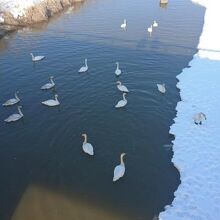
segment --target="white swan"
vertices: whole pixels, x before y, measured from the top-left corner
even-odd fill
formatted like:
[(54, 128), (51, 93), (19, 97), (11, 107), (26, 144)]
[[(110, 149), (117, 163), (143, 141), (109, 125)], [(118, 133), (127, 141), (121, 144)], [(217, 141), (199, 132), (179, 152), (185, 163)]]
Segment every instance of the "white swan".
[(149, 27), (148, 27), (147, 31), (151, 34), (153, 30), (152, 25)]
[(205, 120), (207, 120), (206, 115), (203, 113), (201, 112), (199, 113), (193, 116), (195, 117), (193, 117), (194, 123), (198, 125), (198, 124), (202, 125), (202, 122)]
[(119, 179), (124, 176), (125, 170), (125, 165), (123, 159), (123, 157), (127, 154), (123, 153), (120, 155), (120, 165), (117, 165), (114, 170), (113, 182), (117, 181)]
[(127, 24), (126, 19), (124, 19), (124, 23), (122, 25), (121, 23), (121, 28), (124, 29), (126, 28)]
[(86, 72), (88, 70), (87, 59), (85, 59), (85, 66), (82, 66), (79, 70), (78, 72), (81, 73)]
[(15, 104), (19, 102), (20, 102), (20, 100), (17, 94), (20, 92), (18, 91), (16, 92), (15, 93), (15, 98), (12, 98), (8, 100), (4, 103), (1, 105), (6, 106), (10, 106)]
[(157, 84), (158, 90), (159, 91), (164, 94), (166, 91), (165, 84)]
[(30, 53), (30, 54), (32, 58), (33, 63), (34, 62), (43, 60), (45, 57), (46, 56), (34, 56), (33, 53)]
[(120, 100), (115, 106), (115, 108), (119, 108), (123, 107), (127, 105), (127, 101), (125, 97), (126, 93), (123, 93), (123, 100)]
[(158, 23), (154, 20), (153, 25), (153, 27), (158, 27)]
[(50, 89), (54, 87), (55, 85), (54, 81), (53, 80), (53, 76), (50, 76), (49, 80), (50, 78), (50, 83), (48, 83), (42, 86), (41, 89), (44, 90)]
[(94, 156), (94, 152), (93, 147), (90, 143), (87, 143), (87, 134), (82, 134), (83, 138), (84, 136), (84, 141), (82, 147), (83, 151), (88, 154), (92, 156), (93, 154)]
[(116, 68), (115, 72), (116, 76), (119, 76), (121, 73), (121, 71), (119, 67), (119, 62), (116, 62), (117, 67)]
[(17, 121), (23, 117), (24, 116), (22, 112), (21, 113), (21, 108), (23, 107), (19, 106), (16, 108), (18, 109), (18, 113), (15, 113), (9, 116), (9, 117), (4, 120), (4, 121), (10, 123), (8, 122), (13, 122)]
[(57, 98), (59, 97), (57, 96), (59, 95), (55, 94), (55, 100), (51, 99), (46, 101), (43, 101), (42, 104), (48, 106), (52, 107), (60, 105), (60, 103)]
[(123, 92), (129, 92), (129, 91), (126, 86), (122, 85), (123, 84), (119, 81), (115, 82), (119, 85), (117, 85), (118, 90), (119, 90)]

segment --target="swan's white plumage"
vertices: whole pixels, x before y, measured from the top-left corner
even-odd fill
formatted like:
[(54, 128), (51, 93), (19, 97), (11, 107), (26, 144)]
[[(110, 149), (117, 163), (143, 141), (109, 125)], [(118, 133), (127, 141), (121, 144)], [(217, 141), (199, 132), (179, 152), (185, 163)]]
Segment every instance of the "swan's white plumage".
[(58, 98), (58, 95), (55, 95), (55, 99), (53, 99), (47, 100), (42, 102), (42, 104), (47, 106), (52, 107), (60, 105), (60, 103), (57, 98)]
[(46, 84), (41, 87), (42, 90), (47, 90), (52, 88), (56, 85), (55, 84), (53, 80), (53, 78), (51, 75), (50, 80), (50, 82)]
[(83, 73), (87, 71), (88, 71), (87, 59), (85, 59), (85, 66), (82, 66), (78, 71), (79, 73)]
[(154, 20), (153, 25), (153, 27), (158, 27), (158, 23)]
[(166, 91), (165, 84), (157, 84), (158, 90), (159, 91), (164, 94)]
[(17, 94), (19, 93), (17, 91), (15, 94), (15, 98), (12, 98), (8, 100), (4, 103), (1, 105), (6, 106), (10, 106), (18, 103), (19, 101), (20, 103), (20, 100)]
[(34, 62), (43, 60), (45, 57), (46, 56), (34, 56), (33, 53), (30, 53), (30, 54), (32, 58), (33, 63)]
[(117, 85), (118, 83), (117, 87), (119, 91), (123, 92), (127, 92), (128, 94), (129, 91), (126, 86), (122, 85), (123, 84), (119, 81), (117, 81)]
[(121, 71), (119, 67), (119, 62), (116, 62), (117, 67), (116, 68), (115, 72), (116, 76), (119, 76), (121, 73)]
[(127, 105), (127, 101), (125, 97), (126, 93), (123, 93), (123, 99), (118, 102), (115, 106), (115, 108), (121, 108)]
[(197, 124), (203, 124), (201, 123), (205, 120), (207, 120), (206, 115), (204, 113), (200, 112), (201, 113), (197, 113), (197, 114), (193, 116), (194, 123)]
[(11, 115), (3, 121), (10, 123), (8, 122), (13, 122), (17, 121), (23, 117), (24, 116), (22, 112), (21, 111), (21, 106), (18, 106), (18, 113), (15, 113)]
[(88, 154), (92, 156), (93, 154), (94, 156), (94, 150), (93, 146), (89, 143), (87, 141), (87, 134), (83, 134), (81, 135), (85, 138), (82, 146), (83, 151)]
[(151, 34), (153, 30), (152, 25), (149, 27), (148, 27), (147, 31)]
[(125, 29), (127, 25), (126, 19), (125, 18), (123, 24), (121, 24), (121, 28)]
[(120, 161), (121, 159), (120, 163), (121, 161), (120, 165), (117, 165), (114, 170), (113, 182), (117, 181), (118, 180), (122, 177), (124, 176), (125, 172), (125, 165), (123, 159), (123, 158), (125, 155), (125, 153), (122, 153), (120, 156)]

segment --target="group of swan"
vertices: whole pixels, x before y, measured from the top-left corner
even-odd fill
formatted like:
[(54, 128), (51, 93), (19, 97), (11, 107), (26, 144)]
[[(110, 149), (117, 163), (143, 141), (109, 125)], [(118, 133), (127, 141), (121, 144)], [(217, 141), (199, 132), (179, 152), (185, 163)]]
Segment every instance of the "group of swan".
[(151, 34), (153, 31), (153, 27), (158, 27), (158, 23), (154, 20), (153, 24), (149, 27), (148, 27), (147, 31)]
[[(58, 100), (58, 96), (56, 93), (54, 96), (54, 99), (50, 99), (42, 102), (42, 104), (50, 107), (54, 107), (60, 105), (60, 102)], [(50, 76), (50, 81), (51, 82), (47, 83), (40, 88), (43, 90), (47, 90), (51, 89), (55, 87), (55, 82), (53, 80), (53, 76)]]
[[(123, 158), (125, 155), (125, 153), (122, 153), (120, 156), (120, 164), (116, 166), (114, 170), (113, 181), (114, 182), (118, 180), (122, 177), (124, 176), (125, 172), (125, 164), (123, 160)], [(95, 155), (94, 154), (94, 149), (92, 145), (92, 144), (87, 142), (87, 134), (83, 133), (85, 134), (82, 134), (82, 137), (84, 137), (84, 140), (82, 146), (82, 150), (87, 154), (91, 156)]]
[[(147, 31), (151, 34), (153, 31), (153, 27), (158, 27), (158, 22), (157, 24), (156, 20), (154, 20), (152, 25), (149, 27), (148, 27)], [(127, 25), (127, 22), (125, 18), (124, 20), (120, 27), (123, 29), (126, 29)]]
[[(11, 115), (3, 121), (8, 122), (13, 122), (17, 121), (23, 117), (24, 116), (21, 110), (21, 108), (23, 107), (19, 106), (16, 108), (18, 109), (18, 113), (15, 113)], [(15, 91), (15, 98), (12, 98), (8, 100), (4, 103), (2, 105), (6, 107), (8, 106), (12, 106), (20, 102), (20, 98), (18, 96), (18, 92), (19, 94), (18, 90), (16, 93)]]

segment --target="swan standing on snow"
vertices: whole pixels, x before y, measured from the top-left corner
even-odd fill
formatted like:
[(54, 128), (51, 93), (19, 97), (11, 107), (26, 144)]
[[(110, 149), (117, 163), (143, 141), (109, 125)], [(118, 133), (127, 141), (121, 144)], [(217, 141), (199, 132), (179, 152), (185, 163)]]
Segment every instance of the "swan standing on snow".
[(114, 170), (113, 182), (117, 181), (119, 179), (124, 176), (125, 170), (125, 165), (123, 159), (123, 157), (127, 154), (123, 153), (120, 155), (120, 165), (117, 165)]
[(1, 105), (5, 106), (11, 106), (18, 103), (19, 101), (20, 103), (20, 100), (17, 94), (20, 92), (18, 91), (16, 92), (15, 93), (15, 98), (10, 99), (6, 101), (6, 102)]
[(195, 115), (194, 114), (193, 120), (194, 118), (194, 123), (198, 125), (198, 124), (202, 125), (202, 122), (205, 120), (207, 120), (206, 115), (203, 113), (201, 112), (199, 113)]
[(9, 117), (4, 120), (4, 121), (10, 123), (8, 122), (13, 122), (17, 121), (23, 117), (24, 116), (22, 112), (21, 113), (21, 108), (23, 107), (19, 106), (16, 108), (18, 109), (18, 113), (15, 113), (9, 116)]
[(166, 91), (165, 84), (157, 84), (158, 90), (159, 91), (164, 94)]
[(60, 105), (60, 103), (57, 98), (59, 97), (57, 96), (59, 95), (55, 94), (55, 100), (51, 99), (46, 101), (43, 101), (42, 104), (48, 106), (52, 107)]
[(119, 62), (116, 62), (117, 67), (116, 68), (115, 72), (116, 76), (119, 76), (121, 74), (121, 70), (119, 68)]
[(153, 30), (152, 25), (146, 30), (151, 34)]
[(43, 90), (47, 90), (52, 88), (56, 85), (55, 84), (53, 80), (53, 76), (50, 76), (49, 80), (50, 78), (50, 83), (48, 83), (42, 86), (41, 89)]
[(80, 73), (84, 73), (84, 72), (88, 71), (87, 59), (85, 59), (85, 66), (82, 66), (79, 70), (78, 72)]
[(124, 19), (124, 23), (122, 25), (121, 23), (121, 28), (124, 29), (126, 28), (127, 24), (126, 19)]
[(30, 53), (30, 54), (32, 58), (33, 63), (34, 62), (43, 60), (45, 57), (46, 56), (34, 56), (33, 53)]
[(83, 138), (84, 136), (84, 141), (82, 147), (83, 151), (88, 154), (92, 156), (93, 154), (94, 156), (94, 152), (93, 147), (90, 143), (87, 143), (87, 134), (82, 134)]
[(154, 20), (153, 25), (153, 27), (158, 27), (158, 23)]
[(115, 106), (115, 108), (121, 108), (127, 105), (127, 101), (125, 97), (126, 93), (123, 93), (123, 100), (120, 100)]
[(129, 91), (126, 86), (122, 85), (123, 84), (119, 81), (115, 82), (119, 85), (117, 85), (118, 90), (120, 90), (120, 91), (128, 93)]

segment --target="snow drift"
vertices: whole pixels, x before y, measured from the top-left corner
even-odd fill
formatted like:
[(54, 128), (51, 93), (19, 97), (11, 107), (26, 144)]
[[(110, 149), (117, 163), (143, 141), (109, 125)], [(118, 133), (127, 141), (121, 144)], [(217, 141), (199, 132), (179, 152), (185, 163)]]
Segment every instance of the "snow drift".
[[(220, 81), (220, 0), (193, 0), (194, 2), (206, 7), (203, 30), (200, 39), (198, 47), (198, 52), (189, 64), (190, 68), (185, 68), (180, 75), (177, 76), (179, 82), (177, 86), (180, 90), (181, 100), (177, 105), (177, 115), (175, 119), (175, 123), (171, 126), (170, 131), (175, 137), (173, 148), (174, 154), (172, 161), (179, 170), (181, 178), (181, 183), (175, 194), (175, 198), (172, 204), (166, 207), (164, 212), (160, 213), (159, 220), (213, 220), (220, 219), (220, 164), (219, 160), (220, 156), (220, 118), (219, 114), (220, 104), (220, 91), (219, 87)], [(206, 113), (207, 119), (202, 125), (195, 125), (192, 116), (200, 112)]]

